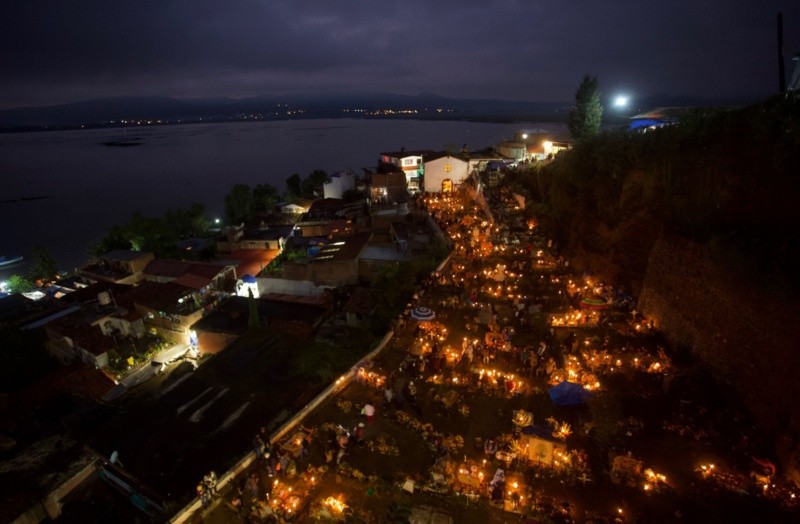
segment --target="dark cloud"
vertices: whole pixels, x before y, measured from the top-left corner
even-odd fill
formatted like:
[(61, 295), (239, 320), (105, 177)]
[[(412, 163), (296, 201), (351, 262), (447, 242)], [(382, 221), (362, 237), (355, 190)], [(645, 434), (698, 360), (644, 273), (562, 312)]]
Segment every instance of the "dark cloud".
[(717, 97), (764, 96), (776, 90), (775, 19), (778, 11), (784, 11), (787, 68), (791, 70), (790, 56), (800, 49), (800, 2), (732, 0), (642, 2), (638, 1), (438, 0), (375, 1), (345, 0), (236, 0), (46, 1), (18, 0), (6, 6), (0, 24), (0, 104), (5, 107), (65, 102), (96, 97), (143, 94), (183, 97), (273, 95), (299, 91), (344, 92), (387, 91), (411, 94), (427, 91), (449, 96), (547, 100), (569, 100), (584, 72), (598, 76), (604, 90), (626, 89), (640, 96), (665, 93)]

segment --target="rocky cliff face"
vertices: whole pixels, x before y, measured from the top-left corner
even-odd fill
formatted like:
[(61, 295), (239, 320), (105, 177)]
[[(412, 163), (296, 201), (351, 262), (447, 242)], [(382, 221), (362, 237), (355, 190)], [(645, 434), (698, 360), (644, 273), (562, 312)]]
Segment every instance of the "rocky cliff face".
[(662, 236), (654, 244), (649, 257), (638, 307), (647, 317), (652, 319), (672, 344), (689, 348), (695, 356), (708, 365), (720, 380), (729, 384), (739, 393), (746, 407), (764, 431), (774, 438), (777, 452), (789, 472), (796, 480), (800, 479), (800, 347), (800, 303), (796, 300), (767, 289), (726, 267), (725, 260), (716, 259), (706, 246), (675, 237), (669, 238)]

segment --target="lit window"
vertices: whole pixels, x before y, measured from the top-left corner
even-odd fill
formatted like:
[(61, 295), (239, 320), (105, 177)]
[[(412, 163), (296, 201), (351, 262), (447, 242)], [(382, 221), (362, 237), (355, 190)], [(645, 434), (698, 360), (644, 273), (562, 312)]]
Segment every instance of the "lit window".
[(451, 172), (452, 168), (451, 164), (447, 163), (449, 164), (445, 164), (445, 171), (447, 172)]

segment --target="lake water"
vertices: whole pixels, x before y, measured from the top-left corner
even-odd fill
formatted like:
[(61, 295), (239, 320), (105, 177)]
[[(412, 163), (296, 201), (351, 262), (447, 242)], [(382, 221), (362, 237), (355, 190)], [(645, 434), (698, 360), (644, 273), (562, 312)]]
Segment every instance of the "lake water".
[[(565, 130), (558, 124), (505, 124), (401, 120), (332, 120), (199, 124), (125, 129), (80, 130), (57, 132), (0, 134), (0, 255), (28, 255), (34, 243), (46, 245), (62, 269), (69, 270), (84, 263), (88, 246), (103, 237), (109, 226), (125, 222), (136, 209), (147, 215), (162, 215), (167, 209), (187, 206), (194, 201), (205, 204), (211, 217), (223, 215), (223, 197), (235, 183), (269, 183), (284, 191), (286, 178), (295, 172), (305, 176), (316, 168), (330, 173), (348, 168), (360, 173), (362, 167), (375, 168), (380, 151), (459, 148), (466, 143), (474, 151), (512, 137), (516, 130), (542, 128), (560, 134)], [(140, 138), (142, 145), (134, 147), (108, 147), (103, 142)], [(0, 277), (25, 269), (0, 270)]]

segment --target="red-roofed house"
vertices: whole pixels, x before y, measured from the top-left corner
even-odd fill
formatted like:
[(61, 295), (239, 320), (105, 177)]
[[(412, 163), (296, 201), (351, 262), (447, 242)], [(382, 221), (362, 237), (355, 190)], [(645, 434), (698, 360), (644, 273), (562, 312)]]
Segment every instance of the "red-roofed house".
[(165, 283), (172, 281), (199, 291), (224, 290), (231, 287), (236, 280), (236, 271), (235, 266), (222, 264), (157, 259), (150, 261), (143, 270), (144, 278), (149, 281)]

